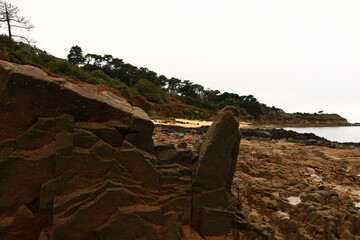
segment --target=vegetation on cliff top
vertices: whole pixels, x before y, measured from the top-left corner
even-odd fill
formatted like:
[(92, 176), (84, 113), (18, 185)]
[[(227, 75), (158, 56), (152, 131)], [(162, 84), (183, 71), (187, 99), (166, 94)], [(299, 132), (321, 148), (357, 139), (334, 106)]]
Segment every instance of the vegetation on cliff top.
[(0, 59), (18, 63), (34, 65), (54, 76), (59, 76), (78, 84), (87, 83), (98, 85), (100, 90), (108, 89), (126, 98), (129, 102), (142, 108), (152, 117), (173, 117), (195, 119), (209, 119), (215, 115), (219, 109), (227, 105), (235, 106), (240, 110), (242, 120), (254, 120), (259, 122), (285, 123), (290, 122), (294, 123), (321, 122), (346, 123), (345, 119), (335, 114), (325, 114), (321, 112), (312, 114), (306, 113), (286, 113), (281, 109), (261, 103), (252, 95), (241, 96), (235, 93), (221, 92), (217, 90), (213, 90), (187, 80), (182, 80), (173, 77), (169, 78), (143, 67), (137, 67), (111, 55), (83, 54), (79, 46), (72, 47), (68, 56), (68, 60), (57, 58), (40, 49), (21, 42), (14, 43), (10, 48), (8, 36), (0, 35)]

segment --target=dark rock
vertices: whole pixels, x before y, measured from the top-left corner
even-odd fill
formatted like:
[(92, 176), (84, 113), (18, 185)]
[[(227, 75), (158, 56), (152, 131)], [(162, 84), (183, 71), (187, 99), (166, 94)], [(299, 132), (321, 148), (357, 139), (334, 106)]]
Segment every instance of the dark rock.
[[(207, 132), (200, 147), (199, 153), (199, 157), (194, 174), (192, 185), (193, 197), (192, 224), (196, 229), (201, 230), (201, 225), (205, 224), (206, 219), (201, 218), (201, 209), (206, 208), (216, 208), (222, 211), (229, 211), (230, 205), (227, 195), (230, 195), (231, 186), (238, 154), (240, 141), (241, 136), (239, 132), (239, 113), (237, 109), (232, 107), (227, 107), (222, 109), (216, 119)], [(221, 234), (221, 229), (217, 233)], [(227, 234), (227, 232), (222, 232), (222, 234)], [(227, 229), (231, 229), (230, 225)]]
[(177, 240), (182, 239), (181, 228), (181, 224), (179, 219), (177, 215), (174, 211), (172, 211), (164, 215), (164, 238), (167, 239), (172, 239)]
[(117, 161), (122, 165), (138, 180), (142, 182), (143, 186), (147, 189), (151, 191), (158, 191), (158, 171), (154, 165), (155, 157), (142, 151), (138, 149), (131, 150), (122, 150), (118, 156)]
[(179, 148), (187, 148), (187, 143), (185, 142), (181, 142), (176, 146)]
[(88, 131), (81, 129), (76, 129), (74, 133), (74, 145), (78, 147), (85, 148), (91, 148), (98, 140), (98, 139), (95, 135)]
[(155, 239), (158, 235), (153, 227), (143, 219), (136, 214), (131, 212), (127, 212), (119, 211), (113, 216), (103, 225), (96, 230), (96, 234), (98, 239), (109, 240), (118, 240), (120, 236), (123, 239), (141, 239), (139, 238), (148, 239)]
[(158, 144), (154, 147), (155, 151), (156, 152), (160, 152), (166, 150), (174, 150), (175, 148), (176, 147), (172, 144), (168, 143), (160, 143), (162, 144)]
[(0, 239), (96, 239), (101, 238), (118, 239), (120, 231), (126, 239), (151, 237), (158, 239), (164, 235), (159, 229), (163, 222), (163, 218), (158, 200), (159, 187), (156, 157), (152, 153), (154, 149), (152, 135), (154, 125), (141, 109), (130, 106), (124, 99), (109, 92), (99, 92), (95, 85), (76, 85), (64, 80), (50, 77), (39, 69), (0, 61), (0, 147), (0, 226)]
[[(230, 200), (230, 191), (239, 149), (240, 135), (238, 131), (238, 120), (239, 114), (235, 108), (230, 107), (224, 108), (206, 134), (199, 153), (187, 147), (185, 141), (176, 146), (168, 144), (154, 146), (152, 137), (154, 125), (145, 112), (139, 108), (133, 107), (122, 98), (110, 92), (98, 90), (97, 86), (86, 84), (77, 85), (63, 79), (53, 78), (37, 68), (0, 61), (0, 145), (0, 239), (8, 240), (67, 239), (87, 240), (106, 239), (185, 239), (181, 226), (191, 224), (204, 236), (227, 234), (233, 228), (234, 216)], [(206, 127), (193, 130), (198, 133), (207, 131)]]
[(232, 229), (232, 225), (234, 221), (234, 213), (232, 212), (223, 210), (207, 208), (203, 207), (202, 209), (201, 207), (200, 227), (200, 231), (199, 231), (202, 236), (217, 236), (226, 234)]
[(91, 148), (90, 152), (101, 158), (107, 160), (111, 160), (116, 158), (116, 156), (120, 153), (115, 148), (105, 142), (101, 140), (98, 140)]
[(220, 112), (216, 119), (209, 129), (205, 136), (204, 140), (201, 145), (199, 153), (199, 158), (196, 169), (193, 182), (193, 187), (197, 193), (197, 189), (202, 190), (208, 190), (217, 189), (223, 187), (230, 189), (231, 182), (229, 181), (229, 177), (232, 179), (237, 158), (237, 154), (239, 150), (240, 135), (239, 132), (239, 113), (237, 109), (232, 107), (227, 107), (220, 111)]
[(159, 165), (164, 165), (168, 164), (177, 163), (178, 159), (178, 153), (175, 148), (173, 149), (171, 149), (157, 150), (155, 153)]

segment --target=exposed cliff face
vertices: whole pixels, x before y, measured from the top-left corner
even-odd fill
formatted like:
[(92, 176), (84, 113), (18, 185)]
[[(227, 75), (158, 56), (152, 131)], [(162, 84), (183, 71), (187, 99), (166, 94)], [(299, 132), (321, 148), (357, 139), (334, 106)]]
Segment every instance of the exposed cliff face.
[[(215, 169), (223, 164), (222, 159), (225, 165), (215, 172), (222, 183), (214, 190), (221, 189), (223, 201), (213, 203), (209, 211), (200, 213), (207, 216), (205, 220), (196, 220), (196, 230), (204, 236), (229, 234), (234, 225), (235, 218), (228, 197), (234, 171), (239, 142), (237, 115), (228, 109), (219, 116), (219, 126), (215, 126), (202, 145), (200, 152), (199, 164), (196, 165), (197, 153), (183, 145), (177, 146), (170, 144), (154, 145), (152, 138), (154, 126), (147, 115), (139, 108), (130, 106), (125, 100), (109, 92), (99, 92), (94, 85), (75, 85), (64, 80), (50, 77), (40, 70), (30, 66), (23, 66), (0, 61), (0, 143), (0, 239), (120, 239), (162, 239), (187, 239), (182, 227), (190, 224), (197, 208), (194, 208), (194, 196), (198, 196), (198, 190), (212, 173), (206, 173), (206, 169)], [(220, 217), (227, 219), (218, 230), (208, 219)], [(222, 127), (229, 127), (229, 139), (219, 140)], [(222, 144), (221, 154), (210, 161), (206, 160)], [(200, 231), (206, 225), (214, 231)], [(206, 186), (205, 191), (214, 191)]]

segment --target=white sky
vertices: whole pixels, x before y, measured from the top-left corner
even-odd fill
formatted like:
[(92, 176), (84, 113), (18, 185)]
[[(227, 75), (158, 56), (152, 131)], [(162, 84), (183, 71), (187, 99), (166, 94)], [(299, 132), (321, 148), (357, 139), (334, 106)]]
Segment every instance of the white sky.
[(139, 67), (146, 67), (160, 74), (191, 81), (209, 88), (236, 93), (240, 95), (253, 95), (261, 102), (281, 108), (288, 112), (315, 112), (322, 110), (327, 113), (338, 113), (352, 122), (360, 121), (360, 13), (360, 0), (167, 0), (104, 0), (100, 1), (72, 0), (53, 1), (45, 0), (11, 0), (7, 1), (18, 6), (20, 15), (26, 16), (36, 27), (30, 36), (37, 41), (37, 46), (56, 56), (65, 58), (71, 46), (79, 45), (85, 53), (110, 54)]

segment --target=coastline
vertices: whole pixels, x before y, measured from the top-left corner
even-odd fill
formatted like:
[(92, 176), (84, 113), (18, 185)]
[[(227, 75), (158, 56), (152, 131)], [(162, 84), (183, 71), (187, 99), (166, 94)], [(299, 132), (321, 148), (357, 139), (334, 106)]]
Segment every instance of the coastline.
[[(240, 128), (242, 133), (242, 137), (243, 139), (259, 141), (268, 141), (289, 142), (298, 143), (302, 144), (306, 146), (310, 145), (317, 146), (322, 146), (331, 148), (344, 149), (349, 149), (360, 150), (360, 143), (356, 142), (342, 142), (332, 141), (322, 137), (316, 135), (312, 133), (299, 133), (295, 131), (282, 129), (283, 128), (265, 128), (248, 127), (244, 128)], [(193, 125), (182, 126), (185, 124), (173, 124), (170, 123), (166, 124), (155, 124), (155, 133), (160, 132), (169, 135), (180, 136), (178, 137), (189, 135), (201, 135), (205, 134), (209, 127), (209, 125), (198, 126), (192, 127)]]
[[(352, 126), (356, 126), (360, 127), (360, 125), (348, 123), (307, 123), (303, 124), (297, 123), (256, 123), (252, 122), (240, 121), (240, 129), (257, 129), (270, 128), (268, 129), (275, 128), (296, 128), (319, 127), (331, 127)], [(193, 128), (206, 126), (210, 126), (212, 123), (212, 121), (197, 120), (193, 120), (176, 118), (170, 118), (166, 119), (152, 119), (153, 124), (168, 125), (177, 126), (189, 128)]]

